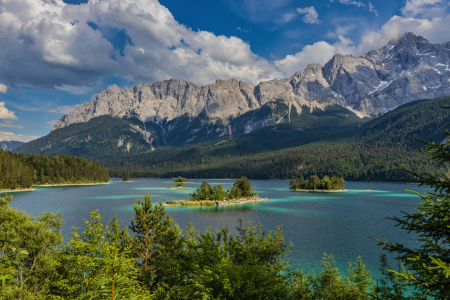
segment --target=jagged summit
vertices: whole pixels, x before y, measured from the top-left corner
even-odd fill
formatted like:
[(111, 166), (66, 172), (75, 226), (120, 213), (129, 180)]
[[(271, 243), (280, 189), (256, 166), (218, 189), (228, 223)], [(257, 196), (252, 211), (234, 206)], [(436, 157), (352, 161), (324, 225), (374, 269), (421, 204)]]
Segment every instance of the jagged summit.
[(391, 41), (380, 49), (371, 51), (360, 57), (351, 54), (347, 55), (337, 54), (323, 66), (319, 64), (309, 64), (305, 70), (299, 71), (289, 78), (272, 80), (261, 83), (254, 87), (236, 79), (225, 80), (217, 79), (214, 83), (199, 87), (190, 82), (174, 79), (157, 82), (151, 85), (143, 83), (131, 88), (121, 89), (115, 84), (100, 93), (90, 102), (81, 105), (59, 120), (51, 130), (62, 128), (74, 123), (85, 122), (94, 117), (109, 114), (117, 116), (133, 115), (143, 122), (168, 122), (184, 116), (194, 119), (202, 115), (211, 122), (221, 120), (225, 123), (229, 120), (250, 111), (258, 108), (271, 101), (280, 100), (290, 107), (295, 107), (298, 113), (302, 111), (302, 107), (321, 108), (334, 103), (365, 114), (373, 114), (384, 113), (410, 101), (441, 96), (450, 94), (450, 42), (442, 44), (431, 44), (428, 40), (409, 32)]

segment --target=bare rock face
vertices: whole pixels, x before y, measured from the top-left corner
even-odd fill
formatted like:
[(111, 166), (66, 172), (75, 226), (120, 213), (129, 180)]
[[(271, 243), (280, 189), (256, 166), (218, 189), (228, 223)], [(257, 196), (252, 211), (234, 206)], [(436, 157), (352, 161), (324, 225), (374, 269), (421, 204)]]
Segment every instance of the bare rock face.
[(189, 82), (173, 79), (154, 83), (153, 85), (139, 84), (133, 88), (121, 89), (115, 84), (100, 93), (91, 102), (82, 104), (58, 121), (52, 130), (65, 127), (73, 123), (86, 122), (95, 117), (108, 114), (118, 116), (133, 115), (143, 122), (153, 122), (159, 124), (174, 120), (167, 129), (169, 131), (176, 127), (177, 119), (186, 116), (192, 120), (203, 114), (211, 123), (220, 120), (225, 124), (231, 119), (276, 100), (282, 100), (290, 109), (294, 106), (299, 113), (305, 106), (311, 109), (322, 108), (332, 103), (344, 106), (352, 111), (366, 115), (383, 113), (414, 100), (430, 98), (450, 94), (450, 42), (442, 44), (432, 44), (422, 37), (407, 33), (378, 50), (371, 51), (363, 56), (337, 54), (324, 66), (314, 64), (286, 79), (278, 79), (262, 82), (255, 87), (235, 79), (227, 80), (219, 80), (209, 85), (198, 87)]

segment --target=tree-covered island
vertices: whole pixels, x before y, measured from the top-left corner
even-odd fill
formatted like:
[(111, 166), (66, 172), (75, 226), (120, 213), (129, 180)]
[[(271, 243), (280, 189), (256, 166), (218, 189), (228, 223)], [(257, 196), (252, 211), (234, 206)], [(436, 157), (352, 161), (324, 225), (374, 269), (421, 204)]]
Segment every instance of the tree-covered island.
[(126, 176), (125, 174), (122, 178), (123, 182), (132, 182), (132, 180), (130, 176), (129, 175), (128, 173)]
[(167, 187), (167, 189), (188, 189), (185, 185), (185, 183), (188, 183), (186, 179), (180, 176), (173, 181), (170, 182), (172, 183), (176, 183), (176, 185), (171, 187)]
[(291, 179), (289, 184), (290, 186), (290, 190), (299, 191), (319, 191), (334, 192), (338, 192), (347, 191), (343, 187), (344, 183), (344, 179), (333, 175), (331, 178), (329, 176), (325, 176), (321, 179), (316, 175), (311, 175), (306, 180), (303, 176), (299, 178), (295, 178)]
[(167, 201), (166, 204), (173, 205), (196, 206), (232, 205), (248, 203), (265, 200), (258, 197), (258, 195), (252, 189), (249, 179), (246, 177), (241, 177), (236, 180), (231, 189), (225, 190), (221, 184), (212, 186), (205, 180), (195, 191), (189, 194), (192, 197), (187, 201)]

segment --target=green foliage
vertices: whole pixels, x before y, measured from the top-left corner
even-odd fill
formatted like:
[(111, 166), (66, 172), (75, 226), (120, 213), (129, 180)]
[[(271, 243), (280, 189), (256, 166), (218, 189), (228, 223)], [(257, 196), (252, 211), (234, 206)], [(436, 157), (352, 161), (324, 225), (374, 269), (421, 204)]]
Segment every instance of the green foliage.
[(186, 178), (184, 178), (180, 176), (173, 181), (178, 184), (175, 186), (178, 187), (185, 187), (185, 185), (183, 185), (187, 182)]
[(293, 299), (309, 300), (322, 299), (349, 300), (370, 300), (372, 295), (373, 280), (371, 277), (371, 273), (365, 270), (365, 266), (362, 262), (362, 258), (358, 257), (357, 263), (351, 263), (345, 277), (341, 276), (339, 270), (334, 265), (334, 257), (325, 253), (322, 262), (322, 271), (316, 274), (313, 272), (309, 274), (306, 270), (302, 269), (294, 272), (292, 279)]
[[(106, 226), (102, 222), (102, 217), (94, 210), (89, 220), (85, 220), (85, 230), (80, 234), (79, 228), (73, 228), (72, 238), (63, 246), (60, 228), (62, 221), (59, 215), (45, 214), (37, 219), (9, 207), (10, 197), (0, 199), (0, 300), (25, 299), (33, 300), (48, 299), (235, 299), (321, 299), (363, 300), (367, 299), (426, 300), (426, 296), (405, 296), (405, 284), (393, 283), (391, 272), (382, 274), (388, 274), (387, 280), (380, 280), (375, 287), (370, 273), (366, 270), (361, 258), (350, 266), (344, 277), (335, 266), (332, 256), (325, 255), (320, 273), (309, 273), (303, 269), (291, 271), (286, 256), (293, 245), (285, 243), (282, 226), (270, 232), (263, 231), (260, 224), (244, 226), (241, 221), (236, 229), (237, 234), (232, 235), (227, 227), (212, 233), (209, 229), (204, 232), (196, 231), (191, 224), (184, 234), (165, 211), (162, 203), (152, 204), (150, 195), (134, 204), (135, 218), (130, 227), (133, 237), (120, 228), (120, 224), (114, 216)], [(389, 268), (385, 262), (383, 269)]]
[(126, 176), (125, 174), (122, 178), (123, 181), (132, 181), (128, 173)]
[(108, 171), (97, 163), (86, 160), (88, 159), (66, 156), (46, 156), (31, 154), (15, 154), (8, 151), (4, 151), (0, 149), (0, 189), (8, 189), (29, 188), (33, 185), (46, 184), (80, 183), (103, 182), (109, 181)]
[[(180, 284), (183, 280), (182, 275), (178, 270), (184, 265), (183, 258), (185, 255), (182, 245), (183, 241), (183, 237), (178, 225), (174, 223), (172, 218), (168, 215), (166, 217), (165, 208), (161, 202), (157, 205), (152, 205), (151, 198), (148, 194), (142, 202), (140, 198), (138, 203), (133, 205), (135, 213), (134, 220), (131, 224), (130, 228), (134, 235), (131, 244), (134, 257), (139, 259), (136, 263), (139, 270), (139, 280), (145, 284), (146, 288), (156, 293), (161, 286), (175, 286)], [(174, 260), (175, 257), (179, 259)]]
[(131, 172), (134, 177), (170, 177), (179, 176), (195, 178), (237, 178), (243, 176), (255, 179), (289, 179), (296, 177), (316, 175), (322, 177), (329, 174), (331, 169), (337, 177), (353, 181), (411, 181), (413, 177), (401, 169), (408, 169), (422, 175), (437, 169), (450, 175), (450, 168), (427, 160), (425, 154), (416, 151), (421, 144), (414, 139), (442, 141), (445, 137), (442, 129), (446, 126), (449, 113), (440, 106), (450, 106), (450, 97), (446, 96), (432, 100), (414, 101), (382, 116), (371, 120), (357, 118), (344, 108), (337, 106), (328, 106), (325, 111), (303, 109), (300, 117), (291, 110), (291, 121), (271, 125), (249, 133), (236, 136), (231, 140), (214, 141), (174, 148), (170, 147), (160, 148), (151, 153), (128, 158), (102, 161), (113, 176), (117, 177), (126, 172)]
[(205, 179), (201, 186), (192, 193), (190, 193), (191, 201), (211, 200), (218, 201), (222, 201), (225, 199), (241, 199), (242, 197), (246, 198), (256, 196), (258, 195), (252, 191), (251, 186), (249, 179), (245, 177), (237, 178), (232, 188), (233, 189), (225, 191), (222, 185), (216, 185), (212, 188)]
[[(386, 255), (382, 254), (380, 257), (380, 270), (383, 276), (382, 278), (378, 280), (373, 290), (373, 299), (376, 300), (427, 300), (428, 298), (417, 290), (413, 290), (403, 281), (396, 280), (394, 273), (390, 271), (392, 268), (387, 261)], [(398, 272), (400, 272), (400, 264), (398, 267)]]
[(25, 294), (41, 294), (46, 292), (49, 284), (56, 273), (56, 267), (53, 258), (57, 248), (62, 245), (63, 238), (60, 228), (64, 222), (61, 218), (61, 214), (45, 213), (39, 217), (35, 218), (22, 211), (18, 211), (10, 207), (8, 203), (12, 200), (12, 197), (0, 198), (0, 258), (1, 295), (0, 299), (17, 299), (21, 297)]
[[(400, 280), (404, 280), (410, 285), (422, 289), (424, 293), (428, 293), (437, 299), (449, 299), (450, 281), (450, 238), (448, 231), (450, 224), (449, 212), (450, 208), (450, 178), (445, 174), (428, 173), (423, 175), (412, 172), (410, 173), (417, 177), (420, 185), (426, 185), (434, 189), (434, 193), (426, 193), (422, 195), (416, 192), (410, 191), (422, 197), (424, 202), (418, 205), (418, 212), (411, 214), (403, 212), (403, 218), (388, 218), (395, 221), (397, 226), (410, 232), (415, 232), (420, 236), (419, 241), (420, 246), (414, 249), (401, 244), (388, 242), (383, 239), (378, 240), (383, 249), (396, 253), (403, 266), (400, 272), (392, 271)], [(448, 164), (450, 160), (450, 148), (448, 142), (450, 138), (450, 132), (446, 130), (448, 136), (442, 144), (429, 143), (425, 147), (424, 152), (431, 154), (430, 159), (437, 161), (441, 164)]]
[(58, 269), (58, 276), (52, 283), (52, 294), (59, 299), (151, 299), (151, 295), (144, 290), (137, 279), (138, 272), (135, 267), (137, 258), (131, 256), (131, 244), (119, 249), (119, 224), (114, 217), (108, 226), (101, 223), (102, 217), (96, 211), (92, 211), (90, 220), (85, 220), (85, 229), (82, 235), (78, 234), (80, 228), (73, 228), (73, 237), (64, 248), (57, 261)]
[(306, 181), (303, 177), (291, 179), (289, 184), (291, 189), (318, 190), (342, 190), (344, 183), (344, 178), (339, 178), (334, 175), (331, 178), (326, 175), (321, 179), (317, 175), (312, 175)]

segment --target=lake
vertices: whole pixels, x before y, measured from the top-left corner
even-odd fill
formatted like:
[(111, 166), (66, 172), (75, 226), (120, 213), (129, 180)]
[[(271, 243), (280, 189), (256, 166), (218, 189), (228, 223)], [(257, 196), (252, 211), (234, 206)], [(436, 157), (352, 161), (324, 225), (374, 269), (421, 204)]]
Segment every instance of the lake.
[[(292, 266), (305, 266), (309, 269), (320, 268), (321, 258), (324, 252), (331, 253), (335, 256), (337, 267), (346, 269), (349, 261), (355, 261), (361, 254), (369, 270), (378, 275), (380, 248), (369, 236), (380, 238), (384, 235), (386, 240), (404, 243), (410, 246), (415, 246), (415, 237), (393, 226), (394, 222), (385, 217), (401, 216), (401, 211), (411, 213), (421, 200), (418, 196), (404, 191), (409, 188), (422, 193), (432, 191), (425, 187), (419, 188), (416, 184), (393, 183), (346, 182), (345, 187), (350, 192), (340, 193), (310, 193), (287, 191), (289, 181), (250, 180), (260, 197), (267, 197), (270, 201), (238, 206), (220, 207), (166, 207), (166, 210), (183, 229), (192, 222), (196, 229), (203, 230), (209, 226), (213, 230), (226, 225), (233, 229), (237, 224), (238, 220), (260, 222), (265, 230), (275, 229), (279, 224), (284, 226), (285, 241), (294, 243), (289, 258)], [(63, 228), (66, 238), (70, 237), (71, 226), (84, 228), (83, 220), (88, 218), (91, 211), (97, 208), (104, 217), (106, 223), (115, 212), (127, 227), (133, 218), (132, 204), (147, 194), (151, 195), (153, 202), (188, 199), (193, 189), (181, 190), (169, 190), (164, 187), (173, 186), (168, 179), (134, 179), (133, 183), (114, 180), (109, 184), (93, 186), (39, 187), (36, 191), (16, 193), (10, 205), (35, 215), (45, 212), (61, 211), (66, 222)], [(222, 184), (225, 189), (231, 188), (235, 180), (207, 180), (211, 185)], [(191, 188), (198, 188), (202, 180), (188, 180), (194, 183), (186, 185)]]

